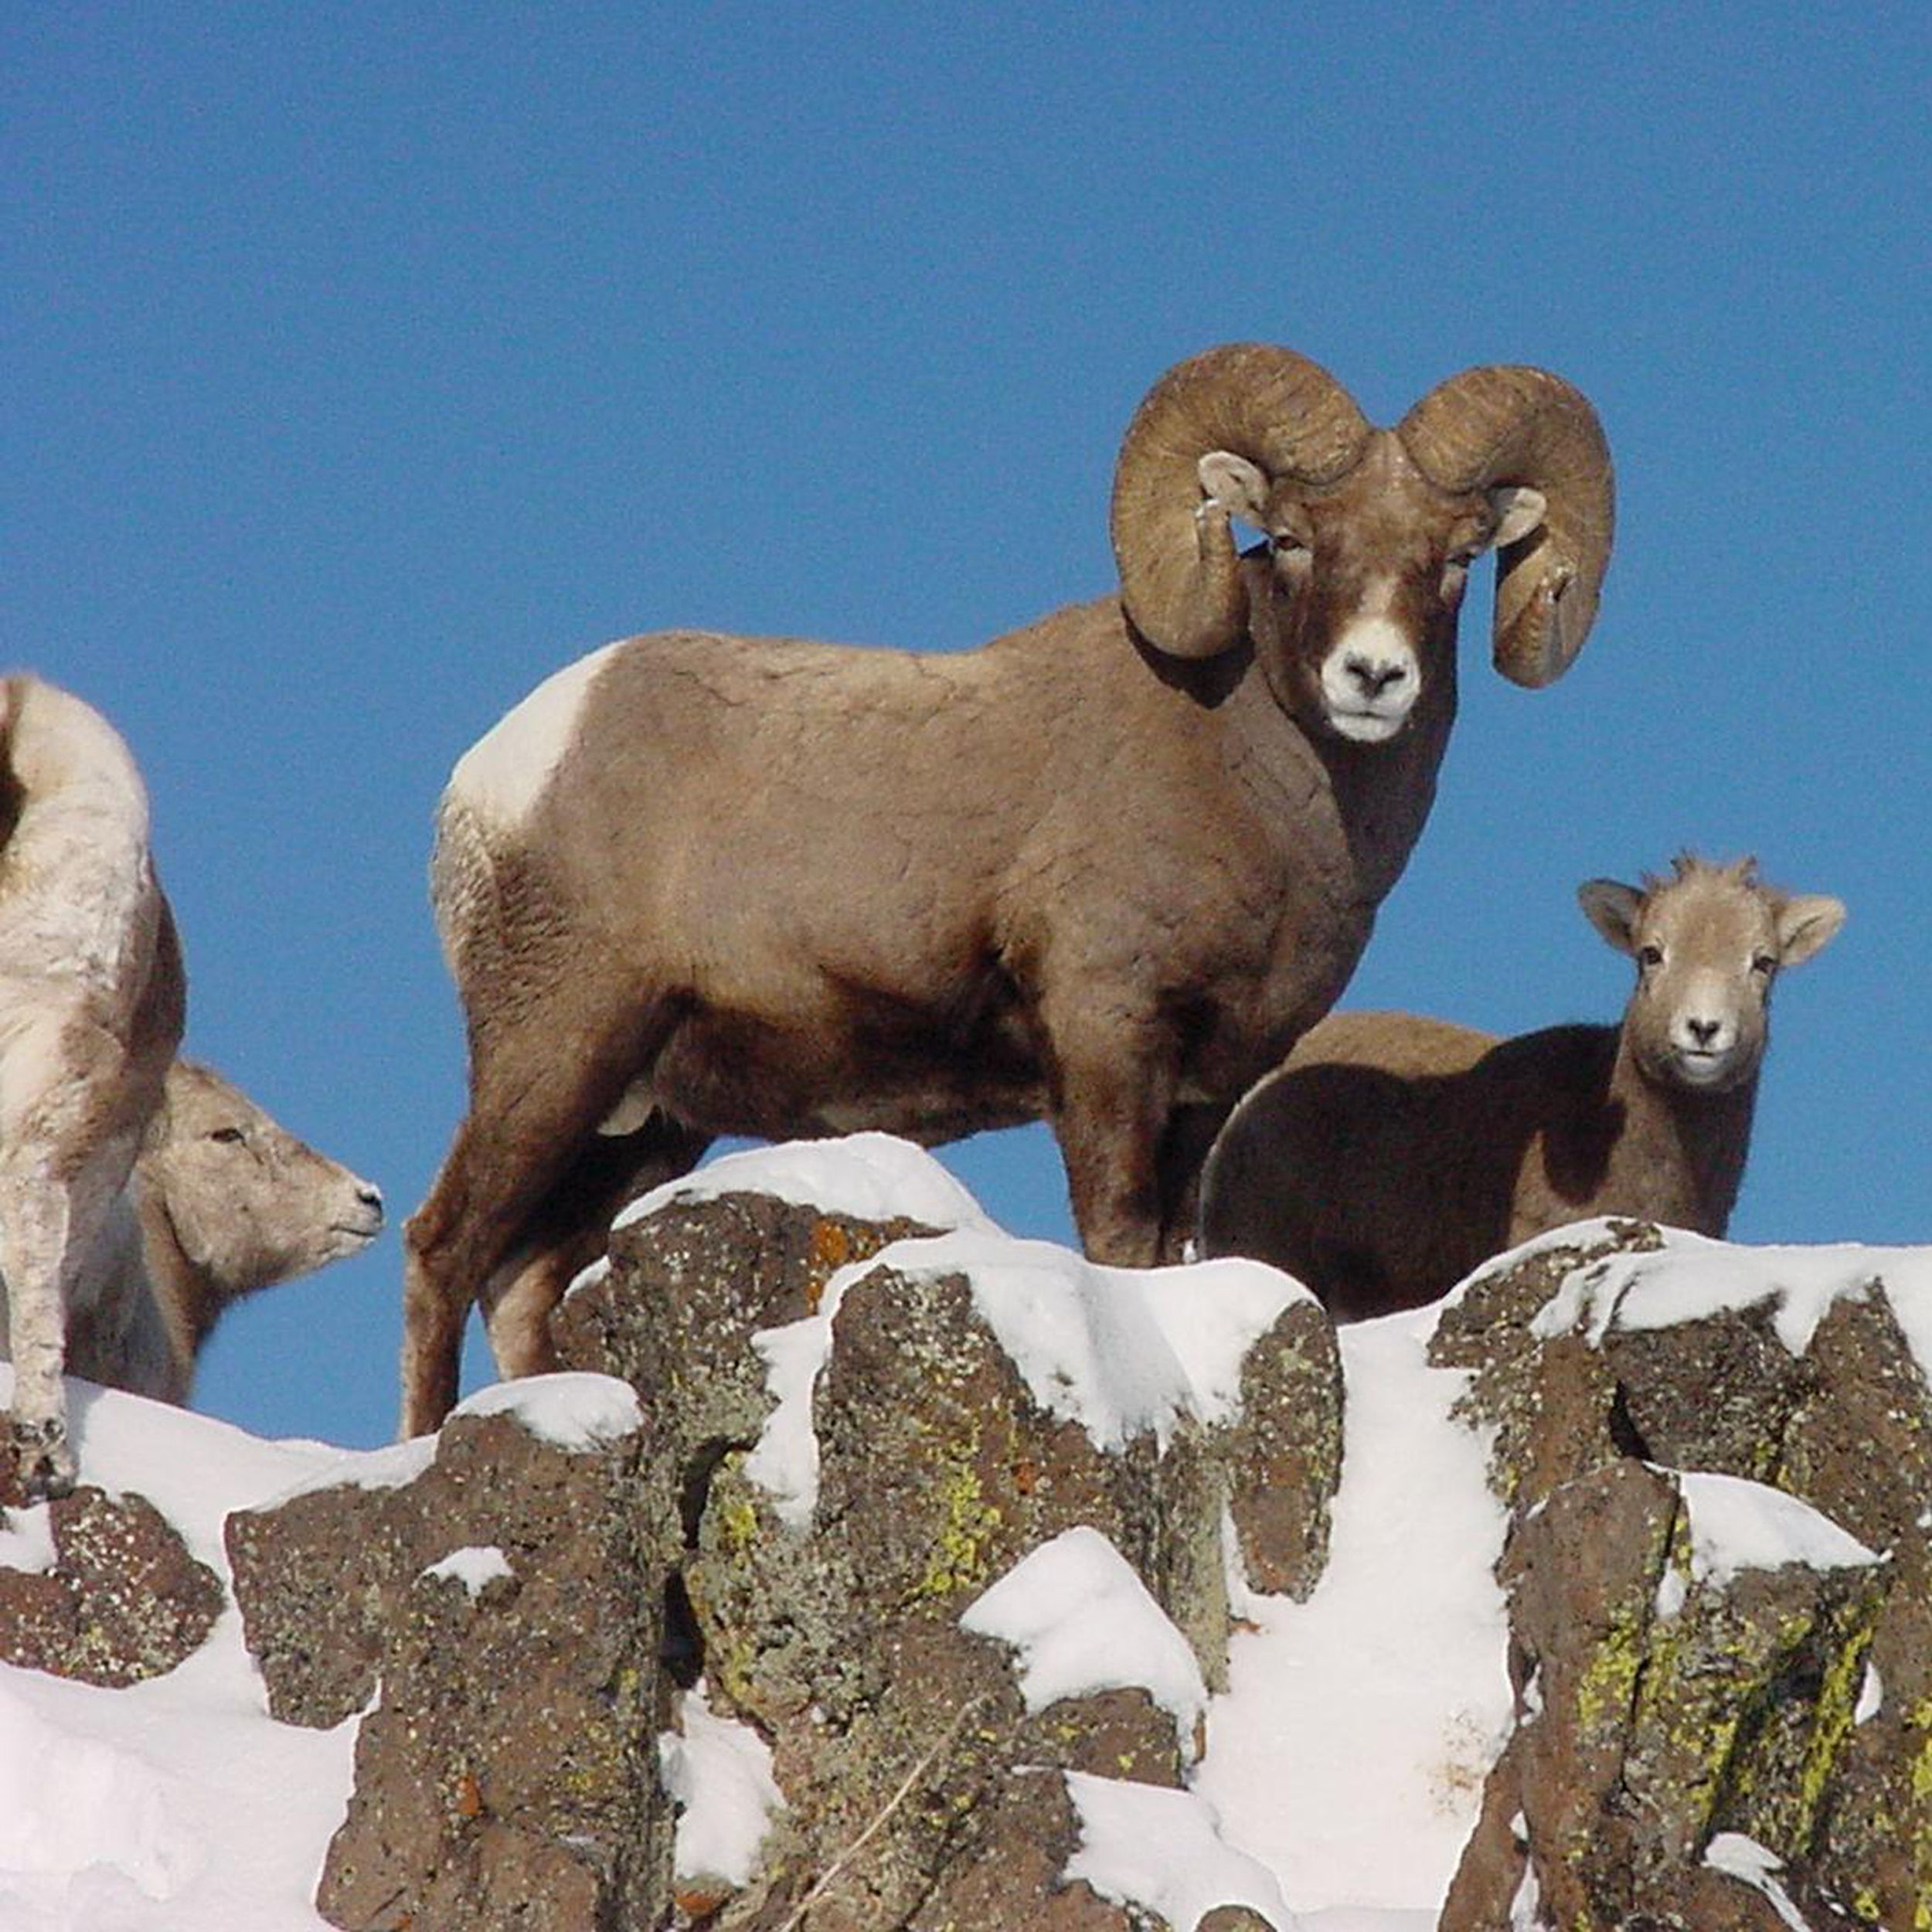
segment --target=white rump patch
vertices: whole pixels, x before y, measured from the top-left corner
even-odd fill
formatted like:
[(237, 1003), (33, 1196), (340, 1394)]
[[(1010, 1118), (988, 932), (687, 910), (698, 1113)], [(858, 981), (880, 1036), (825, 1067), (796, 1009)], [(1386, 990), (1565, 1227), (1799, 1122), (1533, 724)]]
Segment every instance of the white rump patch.
[(549, 781), (574, 740), (584, 703), (605, 663), (619, 645), (607, 645), (554, 673), (512, 709), (457, 761), (448, 788), (481, 817), (500, 827), (512, 828), (523, 822), (549, 786)]

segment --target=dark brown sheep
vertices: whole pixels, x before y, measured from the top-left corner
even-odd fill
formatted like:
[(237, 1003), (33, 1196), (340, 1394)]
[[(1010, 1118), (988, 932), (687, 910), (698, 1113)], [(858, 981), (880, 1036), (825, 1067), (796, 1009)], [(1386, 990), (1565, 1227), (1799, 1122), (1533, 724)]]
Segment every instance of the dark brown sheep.
[(1633, 886), (1599, 879), (1579, 888), (1583, 910), (1609, 944), (1637, 961), (1638, 978), (1621, 1024), (1561, 1026), (1509, 1039), (1402, 1012), (1347, 1012), (1327, 1017), (1236, 1107), (1212, 1150), (1203, 1177), (1200, 1248), (1206, 1256), (1237, 1254), (1275, 1263), (1314, 1289), (1337, 1319), (1359, 1319), (1434, 1301), (1488, 1258), (1547, 1230), (1607, 1213), (1648, 1219), (1718, 1238), (1725, 1233), (1745, 1165), (1776, 974), (1813, 955), (1838, 931), (1845, 910), (1835, 898), (1785, 896), (1760, 883), (1750, 861), (1720, 868), (1685, 857), (1668, 879)]

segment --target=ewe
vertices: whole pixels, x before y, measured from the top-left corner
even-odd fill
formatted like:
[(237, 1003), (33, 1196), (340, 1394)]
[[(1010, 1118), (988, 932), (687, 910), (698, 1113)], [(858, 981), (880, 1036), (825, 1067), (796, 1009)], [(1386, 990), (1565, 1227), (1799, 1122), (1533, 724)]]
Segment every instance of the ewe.
[(383, 1196), (375, 1187), (290, 1133), (246, 1094), (206, 1066), (178, 1060), (168, 1073), (163, 1104), (104, 1236), (85, 1257), (70, 1291), (67, 1335), (68, 1371), (98, 1382), (181, 1405), (189, 1400), (198, 1353), (222, 1315), (236, 1300), (360, 1250), (383, 1226)]
[(65, 1492), (74, 1481), (63, 1383), (64, 1302), (81, 1260), (103, 1231), (126, 1182), (181, 1036), (185, 988), (175, 926), (150, 859), (146, 792), (129, 750), (113, 727), (80, 699), (26, 674), (0, 679), (0, 1259), (15, 1369), (11, 1444), (22, 1488), (29, 1499)]
[[(1082, 1241), (1098, 1260), (1144, 1265), (1174, 1251), (1189, 1229), (1199, 1157), (1221, 1114), (1339, 994), (1426, 819), (1454, 709), (1456, 617), (1470, 563), (1498, 546), (1495, 658), (1517, 682), (1546, 685), (1570, 664), (1594, 619), (1612, 534), (1611, 470), (1594, 412), (1566, 383), (1532, 368), (1476, 368), (1441, 383), (1389, 431), (1375, 429), (1326, 371), (1284, 349), (1244, 344), (1209, 351), (1170, 370), (1141, 404), (1120, 452), (1111, 515), (1121, 595), (1059, 612), (969, 653), (922, 655), (676, 631), (612, 644), (544, 682), (459, 762), (440, 806), (431, 896), (468, 1026), (470, 1107), (431, 1192), (407, 1227), (403, 1429), (432, 1428), (454, 1401), (464, 1312), (480, 1297), (499, 1368), (514, 1376), (551, 1366), (546, 1318), (573, 1273), (602, 1250), (611, 1212), (631, 1192), (685, 1171), (720, 1133), (778, 1138), (882, 1128), (928, 1143), (1043, 1117), (1057, 1132)], [(1237, 554), (1230, 524), (1238, 516), (1266, 540)]]
[(1434, 1301), (1488, 1258), (1540, 1232), (1603, 1213), (1634, 1216), (1720, 1237), (1725, 1233), (1744, 1165), (1776, 974), (1818, 952), (1839, 928), (1845, 909), (1835, 898), (1785, 896), (1759, 883), (1751, 860), (1721, 868), (1684, 856), (1669, 879), (1634, 887), (1599, 879), (1579, 888), (1583, 910), (1610, 944), (1636, 960), (1638, 978), (1621, 1026), (1570, 1024), (1507, 1039), (1406, 1013), (1336, 1013), (1318, 1025), (1236, 1107), (1212, 1149), (1203, 1176), (1200, 1246), (1204, 1255), (1243, 1255), (1274, 1263), (1312, 1287), (1338, 1320), (1355, 1320)]

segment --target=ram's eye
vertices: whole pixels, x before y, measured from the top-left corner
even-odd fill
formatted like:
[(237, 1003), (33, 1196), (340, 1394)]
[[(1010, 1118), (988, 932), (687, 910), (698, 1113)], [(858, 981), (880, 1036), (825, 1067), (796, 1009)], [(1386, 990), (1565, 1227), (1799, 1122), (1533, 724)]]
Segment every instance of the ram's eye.
[(1307, 543), (1292, 532), (1284, 530), (1278, 530), (1270, 533), (1270, 541), (1277, 554), (1284, 556), (1306, 552), (1309, 547)]
[(247, 1138), (243, 1130), (236, 1127), (227, 1126), (213, 1130), (207, 1137), (212, 1141), (223, 1145), (240, 1145), (243, 1143)]
[(1647, 968), (1654, 968), (1662, 965), (1665, 956), (1663, 949), (1653, 943), (1645, 944), (1640, 947), (1637, 955), (1640, 964)]

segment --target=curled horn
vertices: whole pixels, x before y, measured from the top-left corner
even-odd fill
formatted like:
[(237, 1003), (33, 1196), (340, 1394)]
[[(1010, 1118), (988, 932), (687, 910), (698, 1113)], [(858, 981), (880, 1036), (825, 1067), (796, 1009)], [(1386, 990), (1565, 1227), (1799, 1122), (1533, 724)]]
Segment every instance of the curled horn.
[(1287, 476), (1317, 485), (1335, 480), (1359, 462), (1372, 429), (1350, 396), (1322, 367), (1291, 351), (1264, 344), (1233, 344), (1207, 350), (1170, 369), (1148, 393), (1129, 425), (1117, 462), (1111, 509), (1111, 530), (1125, 609), (1134, 626), (1149, 643), (1172, 656), (1210, 657), (1236, 643), (1246, 628), (1246, 592), (1226, 513), (1204, 496), (1197, 465), (1209, 452), (1225, 450), (1253, 463), (1270, 481)]
[(1547, 509), (1540, 526), (1499, 551), (1492, 652), (1498, 670), (1519, 684), (1533, 688), (1551, 683), (1566, 670), (1585, 640), (1595, 616), (1614, 531), (1614, 478), (1607, 446), (1596, 413), (1580, 393), (1560, 378), (1531, 366), (1491, 366), (1470, 369), (1443, 382), (1410, 409), (1396, 431), (1412, 458), (1430, 481), (1453, 492), (1525, 485), (1543, 493)]

